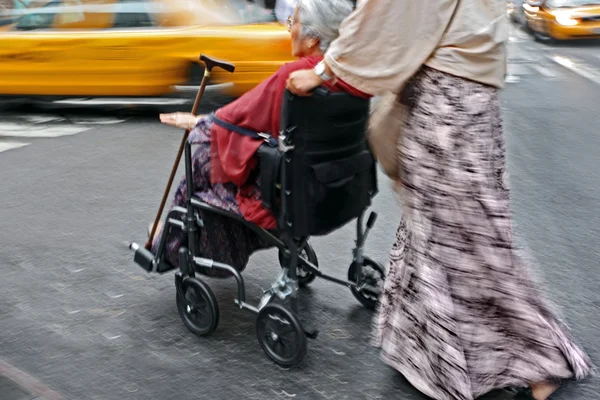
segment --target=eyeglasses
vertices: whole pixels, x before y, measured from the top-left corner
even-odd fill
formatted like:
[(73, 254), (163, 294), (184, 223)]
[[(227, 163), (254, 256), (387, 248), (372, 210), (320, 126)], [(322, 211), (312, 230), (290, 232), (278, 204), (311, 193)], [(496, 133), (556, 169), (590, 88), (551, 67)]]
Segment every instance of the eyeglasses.
[[(290, 31), (291, 32), (293, 25), (296, 23), (302, 24), (302, 22), (300, 22), (294, 19), (293, 16), (289, 15), (287, 19), (287, 25), (288, 31)], [(303, 24), (305, 27), (310, 28), (311, 28), (309, 25)]]
[(287, 25), (288, 31), (291, 31), (293, 26), (296, 22), (296, 20), (290, 14), (287, 19)]

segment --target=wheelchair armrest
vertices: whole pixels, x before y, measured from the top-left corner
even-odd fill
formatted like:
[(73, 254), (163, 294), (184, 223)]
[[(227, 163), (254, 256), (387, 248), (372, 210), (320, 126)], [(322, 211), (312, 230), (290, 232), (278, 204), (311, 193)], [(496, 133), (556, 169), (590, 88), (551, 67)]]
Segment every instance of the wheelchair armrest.
[[(313, 96), (321, 97), (325, 97), (330, 95), (335, 94), (325, 87), (323, 86), (319, 86), (315, 88), (310, 92)], [(284, 98), (292, 98), (296, 96), (292, 93), (287, 89), (286, 88)], [(344, 93), (337, 93), (340, 94), (346, 94)]]
[[(350, 93), (344, 92), (333, 92), (328, 89), (324, 86), (318, 86), (311, 91), (312, 96), (304, 97), (308, 99), (316, 97), (323, 98), (332, 96), (333, 98), (356, 97)], [(284, 99), (291, 99), (296, 96), (287, 89), (285, 91)]]
[(281, 165), (283, 154), (275, 147), (268, 146), (267, 144), (262, 144), (257, 151), (259, 162), (260, 189), (262, 196), (262, 202), (263, 206), (277, 214), (277, 201), (278, 191), (276, 187), (280, 182), (280, 177)]
[(313, 95), (322, 96), (322, 97), (330, 95), (332, 93), (330, 90), (323, 86), (319, 86), (314, 89), (313, 89), (312, 93)]

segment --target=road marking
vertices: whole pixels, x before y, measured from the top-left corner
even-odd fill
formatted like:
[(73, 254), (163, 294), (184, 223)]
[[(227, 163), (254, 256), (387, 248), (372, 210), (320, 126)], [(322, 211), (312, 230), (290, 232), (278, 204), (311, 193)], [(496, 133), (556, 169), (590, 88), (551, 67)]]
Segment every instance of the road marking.
[(528, 42), (529, 40), (529, 35), (528, 35), (524, 32), (520, 30), (515, 30), (515, 31), (509, 33), (509, 42), (514, 43), (521, 43)]
[(555, 79), (559, 77), (560, 75), (554, 71), (539, 64), (533, 64), (530, 66), (542, 75), (547, 78)]
[(516, 75), (506, 75), (505, 80), (506, 83), (519, 83), (520, 81), (520, 77)]
[(510, 62), (507, 66), (507, 73), (505, 79), (505, 83), (517, 83), (521, 81), (521, 76), (531, 74), (531, 72), (526, 65), (518, 63), (516, 64)]
[(127, 119), (117, 119), (113, 117), (74, 117), (48, 114), (14, 114), (5, 117), (9, 120), (5, 122), (0, 122), (0, 152), (4, 152), (10, 150), (30, 145), (31, 143), (23, 141), (13, 140), (13, 138), (55, 138), (65, 136), (72, 136), (92, 129), (97, 126), (122, 123)]
[(39, 124), (55, 121), (59, 121), (64, 119), (58, 116), (48, 115), (38, 115), (32, 114), (30, 115), (26, 115), (22, 117), (24, 119), (30, 123)]
[(87, 126), (58, 125), (48, 126), (21, 124), (5, 122), (0, 124), (0, 136), (17, 137), (42, 138), (51, 138), (63, 136), (74, 135), (91, 129), (91, 127)]
[(507, 53), (508, 58), (509, 62), (518, 63), (529, 63), (538, 61), (538, 57), (536, 57), (530, 49), (519, 46), (513, 45), (515, 46), (509, 46)]
[(0, 152), (2, 152), (22, 147), (29, 145), (29, 143), (17, 142), (10, 141), (0, 140)]
[(68, 122), (77, 125), (105, 125), (124, 123), (127, 120), (108, 117), (93, 117), (89, 118), (81, 117), (64, 117), (53, 115), (37, 115), (34, 114), (30, 115), (20, 115), (15, 118), (24, 120), (31, 124), (42, 124), (52, 122)]
[(37, 398), (42, 398), (48, 400), (63, 400), (64, 397), (51, 389), (38, 380), (4, 361), (0, 359), (0, 376), (7, 378), (18, 385)]
[(510, 75), (523, 75), (528, 73), (528, 69), (521, 64), (508, 63), (507, 68), (507, 74)]
[(117, 124), (122, 123), (127, 121), (123, 119), (118, 119), (107, 117), (108, 118), (97, 117), (87, 119), (83, 118), (68, 118), (71, 122), (77, 125), (106, 125)]
[(56, 104), (71, 105), (85, 105), (89, 106), (94, 105), (183, 105), (188, 103), (192, 100), (184, 99), (166, 99), (156, 98), (140, 99), (118, 98), (91, 98), (93, 99), (85, 98), (60, 100), (52, 102)]
[(526, 41), (524, 38), (520, 37), (513, 36), (509, 36), (509, 42), (514, 43), (522, 43)]
[(47, 114), (14, 114), (9, 115), (4, 118), (6, 122), (0, 122), (0, 152), (2, 152), (26, 146), (30, 144), (24, 141), (13, 140), (13, 138), (55, 138), (63, 136), (72, 136), (92, 129), (97, 126), (124, 123), (127, 119), (117, 119), (113, 117), (88, 117), (66, 116)]
[(579, 60), (572, 57), (569, 57), (557, 55), (553, 55), (549, 58), (556, 63), (577, 74), (599, 85), (600, 85), (600, 72), (596, 69), (589, 66)]

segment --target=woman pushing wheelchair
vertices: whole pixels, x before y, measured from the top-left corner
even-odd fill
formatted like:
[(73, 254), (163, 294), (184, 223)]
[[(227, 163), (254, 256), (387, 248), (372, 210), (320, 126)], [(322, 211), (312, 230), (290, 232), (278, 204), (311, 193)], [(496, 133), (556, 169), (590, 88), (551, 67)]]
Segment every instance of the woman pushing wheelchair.
[[(271, 211), (263, 207), (256, 170), (257, 166), (256, 152), (264, 141), (241, 135), (214, 123), (210, 116), (198, 116), (188, 113), (160, 114), (161, 123), (190, 130), (188, 141), (198, 147), (193, 157), (194, 196), (208, 204), (237, 215), (269, 231), (277, 228), (276, 220)], [(291, 72), (311, 68), (320, 74), (325, 82), (323, 86), (332, 92), (345, 92), (361, 98), (370, 97), (340, 80), (329, 80), (321, 64), (324, 53), (332, 41), (337, 37), (340, 24), (353, 11), (353, 2), (349, 0), (301, 0), (287, 22), (292, 40), (292, 53), (298, 60), (284, 65), (273, 75), (255, 88), (231, 103), (217, 110), (215, 116), (226, 123), (257, 132), (267, 132), (276, 139), (280, 128), (281, 107), (287, 79)], [(234, 220), (213, 214), (203, 216), (203, 221), (209, 227), (200, 231), (198, 247), (204, 256), (228, 264), (241, 271), (254, 251), (268, 247), (254, 232)], [(174, 266), (178, 266), (178, 250), (186, 239), (184, 233), (173, 230), (168, 234), (165, 249), (166, 260)], [(186, 186), (184, 178), (175, 193), (171, 206), (185, 206)], [(151, 249), (155, 254), (161, 237), (162, 226), (158, 226)]]

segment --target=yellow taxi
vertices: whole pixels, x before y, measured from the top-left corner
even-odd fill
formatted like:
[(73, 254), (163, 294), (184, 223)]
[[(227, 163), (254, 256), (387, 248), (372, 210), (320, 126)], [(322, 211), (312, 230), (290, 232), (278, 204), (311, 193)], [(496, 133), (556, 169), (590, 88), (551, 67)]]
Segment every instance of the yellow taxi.
[(547, 0), (543, 1), (527, 0), (523, 3), (523, 8), (526, 20), (526, 25), (533, 33), (538, 40), (549, 39), (559, 40), (600, 38), (600, 0)]
[(198, 59), (201, 53), (236, 64), (236, 72), (232, 74), (215, 70), (211, 76), (212, 84), (229, 83), (226, 94), (237, 96), (252, 88), (275, 71), (283, 63), (291, 60), (291, 42), (286, 27), (275, 20), (273, 11), (241, 0), (52, 0), (41, 5), (13, 11), (0, 23), (0, 96), (86, 96), (90, 97), (111, 96), (125, 96), (150, 97), (170, 95), (184, 88), (198, 86), (203, 72)]

